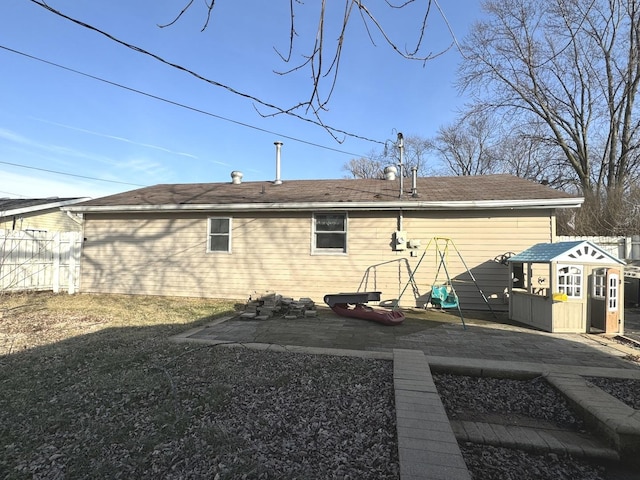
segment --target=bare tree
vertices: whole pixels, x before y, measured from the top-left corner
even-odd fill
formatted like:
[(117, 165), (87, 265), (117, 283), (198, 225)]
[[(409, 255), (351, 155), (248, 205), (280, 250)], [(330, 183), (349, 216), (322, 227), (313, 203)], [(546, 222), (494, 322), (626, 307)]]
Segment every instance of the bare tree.
[(363, 157), (351, 159), (349, 162), (343, 165), (342, 170), (348, 173), (347, 178), (359, 178), (363, 179), (370, 178), (382, 178), (385, 165), (379, 155), (374, 152), (368, 157)]
[(613, 202), (630, 189), (630, 181), (640, 167), (636, 153), (640, 125), (635, 101), (640, 79), (640, 0), (487, 0), (482, 5), (488, 17), (475, 25), (463, 46), (465, 56), (460, 73), (459, 85), (473, 94), (477, 102), (488, 108), (513, 112), (521, 118), (527, 117), (544, 125), (538, 140), (561, 152), (565, 165), (573, 171), (583, 194), (588, 199)]
[(476, 112), (472, 112), (463, 115), (450, 125), (440, 127), (434, 140), (430, 142), (430, 148), (435, 151), (446, 169), (446, 173), (461, 176), (466, 176), (496, 173), (498, 166), (497, 158), (494, 153), (494, 145), (497, 140), (495, 128), (489, 116)]
[[(398, 147), (398, 143), (388, 143), (381, 152), (373, 152), (367, 157), (363, 157), (351, 160), (343, 165), (342, 170), (348, 172), (348, 178), (384, 178), (384, 168), (388, 166), (398, 166), (400, 162), (400, 151)], [(411, 169), (415, 167), (419, 176), (427, 176), (433, 173), (432, 163), (428, 157), (431, 147), (430, 141), (414, 134), (403, 138), (403, 176), (408, 177), (411, 175)]]
[[(288, 106), (279, 105), (251, 93), (239, 90), (232, 85), (222, 83), (150, 51), (119, 38), (111, 33), (69, 15), (51, 6), (44, 0), (28, 0), (60, 17), (101, 35), (123, 46), (188, 74), (215, 87), (221, 88), (253, 102), (260, 116), (288, 115), (321, 126), (337, 140), (341, 137), (349, 136), (377, 143), (382, 142), (327, 125), (322, 121), (322, 113), (326, 110), (337, 83), (344, 49), (349, 37), (347, 34), (357, 19), (374, 47), (378, 41), (406, 60), (426, 62), (443, 54), (458, 43), (437, 0), (422, 2), (415, 0), (402, 0), (398, 3), (387, 0), (383, 3), (363, 0), (304, 2), (297, 0), (289, 0), (288, 18), (289, 22), (287, 52), (275, 51), (286, 67), (280, 70), (274, 68), (275, 74), (286, 75), (307, 69), (312, 84), (307, 98)], [(215, 14), (216, 0), (200, 2), (185, 0), (183, 6), (172, 19), (158, 27), (167, 28), (181, 20), (188, 11), (202, 7), (202, 31), (207, 29)], [(451, 35), (449, 45), (435, 46), (426, 41), (427, 25), (435, 10), (447, 27)], [(392, 34), (390, 29), (398, 14), (411, 19), (419, 19), (413, 26)], [(310, 32), (301, 26), (299, 18), (310, 17), (316, 17), (316, 28)], [(297, 48), (301, 42), (303, 48)]]
[(566, 168), (566, 161), (562, 151), (558, 149), (556, 145), (545, 142), (540, 132), (542, 127), (539, 123), (521, 124), (517, 127), (503, 123), (499, 130), (500, 139), (493, 148), (493, 152), (498, 164), (498, 170), (503, 173), (507, 173), (574, 193), (579, 193), (579, 184), (574, 173), (571, 169)]
[[(404, 176), (410, 176), (412, 168), (416, 167), (418, 176), (426, 176), (433, 175), (435, 171), (433, 159), (431, 157), (431, 141), (417, 135), (410, 135), (404, 138), (404, 156), (403, 161), (404, 167), (403, 172)], [(399, 149), (393, 149), (391, 158), (399, 162)]]
[[(424, 2), (413, 0), (402, 0), (397, 3), (387, 0), (383, 3), (363, 0), (340, 0), (313, 2), (304, 2), (297, 0), (289, 0), (289, 38), (287, 52), (276, 51), (280, 58), (288, 67), (275, 73), (284, 75), (297, 71), (307, 69), (312, 80), (309, 98), (287, 109), (291, 111), (302, 109), (311, 110), (317, 118), (319, 113), (326, 109), (337, 82), (343, 51), (348, 39), (347, 33), (355, 21), (359, 19), (373, 45), (379, 40), (404, 59), (425, 62), (443, 54), (455, 45), (456, 40), (450, 27), (451, 39), (448, 45), (434, 50), (433, 45), (427, 45), (425, 38), (428, 21), (435, 9), (448, 26), (448, 22), (437, 0), (428, 0)], [(176, 17), (166, 24), (159, 27), (164, 28), (175, 24), (191, 8), (203, 8), (204, 18), (202, 30), (207, 29), (213, 14), (216, 0), (195, 3), (194, 0), (188, 0)], [(396, 38), (387, 27), (393, 22), (398, 15), (406, 15), (419, 20), (418, 28), (401, 31), (402, 38)], [(308, 14), (310, 10), (315, 20), (316, 27), (310, 35), (300, 35), (302, 28), (298, 19)], [(300, 54), (296, 55), (300, 43), (304, 44)], [(323, 92), (321, 86), (328, 82), (328, 86)]]

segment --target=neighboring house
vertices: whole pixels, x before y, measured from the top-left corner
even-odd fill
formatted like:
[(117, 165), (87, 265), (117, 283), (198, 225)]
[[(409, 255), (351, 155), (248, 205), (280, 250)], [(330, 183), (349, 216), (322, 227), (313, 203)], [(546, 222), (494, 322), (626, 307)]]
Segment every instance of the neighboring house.
[(555, 209), (580, 207), (583, 199), (511, 175), (404, 179), (404, 190), (400, 196), (399, 180), (357, 179), (242, 182), (238, 176), (228, 183), (174, 184), (152, 186), (64, 207), (68, 211), (84, 215), (84, 241), (81, 266), (81, 292), (93, 292), (246, 299), (251, 295), (274, 292), (293, 297), (309, 297), (320, 303), (325, 294), (355, 291), (381, 291), (383, 300), (396, 299), (409, 283), (400, 305), (421, 307), (427, 301), (439, 262), (433, 253), (422, 255), (433, 237), (449, 237), (465, 261), (448, 252), (447, 272), (459, 282), (456, 286), (462, 308), (487, 308), (467, 272), (465, 263), (492, 304), (506, 310), (509, 267), (495, 260), (508, 252), (519, 252), (537, 243), (555, 241)]
[(0, 198), (0, 230), (9, 230), (59, 232), (78, 231), (82, 229), (80, 218), (61, 210), (60, 208), (88, 200), (87, 196), (80, 198), (49, 198), (27, 199), (16, 199)]

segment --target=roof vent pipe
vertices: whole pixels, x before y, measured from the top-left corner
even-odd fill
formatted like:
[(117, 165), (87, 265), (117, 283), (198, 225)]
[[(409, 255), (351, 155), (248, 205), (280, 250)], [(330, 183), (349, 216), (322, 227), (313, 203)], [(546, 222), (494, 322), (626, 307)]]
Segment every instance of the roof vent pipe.
[(279, 185), (282, 184), (281, 175), (280, 176), (281, 164), (281, 148), (283, 144), (283, 142), (279, 141), (273, 142), (276, 147), (276, 177), (274, 183), (275, 185)]
[(412, 182), (411, 195), (413, 197), (418, 197), (417, 188), (417, 170), (418, 170), (416, 166), (411, 167), (412, 178)]
[(398, 166), (399, 170), (399, 198), (403, 197), (403, 191), (404, 187), (403, 183), (404, 171), (404, 167), (403, 163), (404, 157), (404, 143), (403, 134), (399, 132), (397, 135), (397, 146), (399, 150), (399, 162)]
[(242, 182), (243, 174), (242, 172), (233, 170), (231, 173), (232, 184), (239, 184)]
[(385, 180), (395, 180), (396, 178), (397, 172), (397, 168), (394, 166), (386, 166), (384, 170), (384, 176)]

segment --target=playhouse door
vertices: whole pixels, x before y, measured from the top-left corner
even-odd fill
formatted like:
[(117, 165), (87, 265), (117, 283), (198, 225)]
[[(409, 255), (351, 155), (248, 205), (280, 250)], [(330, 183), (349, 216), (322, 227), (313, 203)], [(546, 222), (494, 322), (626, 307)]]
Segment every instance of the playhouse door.
[(620, 292), (620, 271), (617, 269), (607, 269), (606, 276), (605, 307), (605, 333), (615, 333), (619, 332), (620, 306), (619, 296)]

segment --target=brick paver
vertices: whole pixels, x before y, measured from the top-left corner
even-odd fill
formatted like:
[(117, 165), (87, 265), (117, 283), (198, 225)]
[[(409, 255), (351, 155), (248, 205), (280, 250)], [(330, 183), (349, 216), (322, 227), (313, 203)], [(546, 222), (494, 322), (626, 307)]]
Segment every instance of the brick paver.
[(322, 348), (359, 350), (391, 353), (395, 349), (420, 350), (429, 357), (477, 359), (492, 361), (504, 365), (510, 362), (526, 362), (558, 365), (600, 367), (624, 369), (634, 368), (632, 364), (624, 359), (626, 353), (618, 352), (596, 341), (592, 337), (575, 334), (552, 334), (514, 326), (482, 321), (468, 321), (466, 331), (454, 316), (450, 323), (417, 318), (407, 318), (403, 324), (398, 326), (385, 326), (373, 322), (337, 316), (318, 309), (318, 317), (290, 320), (274, 318), (265, 321), (232, 319), (190, 333), (188, 340), (249, 342)]
[(429, 479), (458, 480), (470, 480), (470, 476), (430, 372), (429, 366), (423, 353), (419, 351), (396, 349), (394, 353), (394, 373), (395, 403), (397, 415), (398, 448), (399, 452), (401, 480), (423, 480)]

